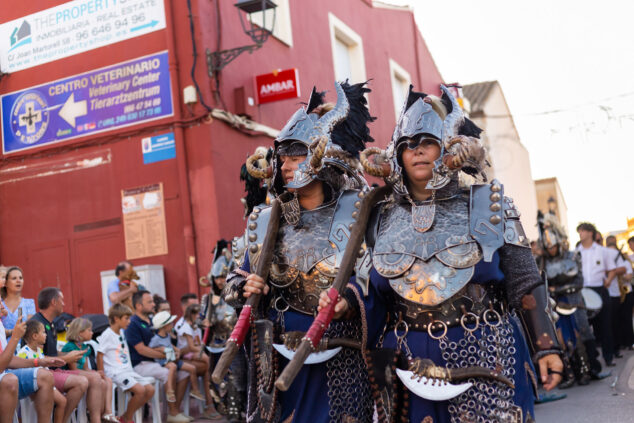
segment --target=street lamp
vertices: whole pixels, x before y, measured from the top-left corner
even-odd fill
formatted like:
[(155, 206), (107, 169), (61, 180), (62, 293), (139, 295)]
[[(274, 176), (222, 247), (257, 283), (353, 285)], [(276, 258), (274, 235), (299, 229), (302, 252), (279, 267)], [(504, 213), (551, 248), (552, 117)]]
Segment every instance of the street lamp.
[[(254, 44), (225, 50), (211, 52), (208, 48), (206, 52), (209, 76), (213, 77), (227, 65), (241, 54), (246, 51), (250, 53), (260, 48), (265, 43), (275, 27), (276, 4), (270, 0), (240, 0), (234, 5), (238, 10), (241, 24), (244, 32), (250, 37)], [(267, 26), (266, 11), (270, 9), (274, 10), (273, 11), (270, 28)], [(259, 13), (263, 14), (261, 25), (254, 23), (255, 16)]]

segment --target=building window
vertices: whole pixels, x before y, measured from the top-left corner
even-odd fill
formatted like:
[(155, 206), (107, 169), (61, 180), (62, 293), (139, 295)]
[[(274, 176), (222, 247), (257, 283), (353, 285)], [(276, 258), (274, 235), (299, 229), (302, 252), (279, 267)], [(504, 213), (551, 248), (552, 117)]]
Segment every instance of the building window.
[[(272, 35), (276, 38), (289, 46), (293, 46), (291, 19), (289, 0), (273, 0), (277, 6), (275, 10), (275, 20)], [(259, 26), (263, 26), (263, 17), (266, 19), (266, 27), (270, 27), (270, 23), (273, 18), (273, 10), (268, 10), (264, 12), (254, 13), (250, 15), (251, 21)]]
[(409, 90), (409, 86), (411, 82), (410, 74), (393, 60), (389, 58), (389, 63), (395, 112), (396, 118), (398, 120), (401, 110), (405, 103)]
[(329, 20), (334, 66), (335, 80), (342, 81), (349, 79), (350, 83), (357, 83), (367, 81), (366, 74), (362, 38), (349, 27), (331, 13), (329, 13)]

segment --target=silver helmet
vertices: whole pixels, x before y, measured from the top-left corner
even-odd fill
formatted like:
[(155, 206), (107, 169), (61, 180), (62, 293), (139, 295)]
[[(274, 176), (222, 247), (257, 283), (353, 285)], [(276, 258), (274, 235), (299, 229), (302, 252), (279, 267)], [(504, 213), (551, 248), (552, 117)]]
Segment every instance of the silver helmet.
[[(314, 87), (307, 106), (296, 111), (280, 132), (275, 141), (275, 149), (270, 169), (258, 171), (259, 176), (250, 172), (253, 176), (260, 177), (267, 175), (272, 177), (271, 190), (278, 195), (286, 188), (302, 188), (318, 178), (330, 183), (333, 178), (338, 179), (335, 189), (365, 186), (367, 183), (363, 177), (362, 167), (359, 162), (359, 152), (365, 148), (365, 143), (372, 141), (366, 124), (374, 119), (369, 114), (364, 94), (370, 91), (364, 83), (351, 85), (346, 82), (334, 84), (337, 95), (337, 101), (335, 105), (324, 103), (324, 93), (319, 93)], [(295, 172), (293, 180), (285, 185), (281, 178), (279, 156), (307, 156)], [(320, 117), (318, 111), (322, 112), (328, 110)]]
[[(409, 93), (402, 108), (391, 140), (384, 152), (375, 148), (365, 150), (361, 157), (365, 170), (372, 175), (382, 177), (392, 186), (396, 194), (402, 196), (409, 195), (403, 176), (403, 170), (399, 161), (402, 145), (407, 142), (420, 142), (424, 139), (436, 140), (440, 148), (440, 156), (435, 160), (431, 178), (427, 184), (426, 189), (436, 190), (446, 186), (457, 171), (462, 170), (473, 163), (479, 171), (480, 162), (485, 160), (483, 148), (477, 139), (481, 131), (475, 124), (466, 118), (460, 105), (447, 87), (441, 84), (442, 98), (413, 91), (414, 86), (410, 85)], [(373, 163), (367, 158), (375, 154), (379, 154), (379, 164)], [(451, 155), (451, 167), (446, 164), (446, 155)], [(458, 161), (453, 156), (460, 156)]]

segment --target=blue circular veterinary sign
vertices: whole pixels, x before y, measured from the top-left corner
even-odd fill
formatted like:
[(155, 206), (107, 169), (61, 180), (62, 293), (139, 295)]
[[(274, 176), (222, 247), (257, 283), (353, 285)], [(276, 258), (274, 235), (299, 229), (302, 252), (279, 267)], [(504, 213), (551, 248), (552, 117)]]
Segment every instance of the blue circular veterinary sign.
[(40, 140), (45, 133), (49, 123), (49, 116), (48, 105), (45, 99), (36, 91), (27, 91), (19, 97), (12, 107), (11, 118), (11, 128), (16, 138), (23, 144), (30, 145), (35, 143)]

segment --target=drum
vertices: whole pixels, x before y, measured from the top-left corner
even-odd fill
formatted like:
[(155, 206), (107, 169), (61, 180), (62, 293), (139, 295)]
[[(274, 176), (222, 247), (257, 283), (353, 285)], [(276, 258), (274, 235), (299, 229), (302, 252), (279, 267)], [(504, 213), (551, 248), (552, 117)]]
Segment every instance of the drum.
[(590, 288), (583, 288), (581, 292), (585, 303), (589, 319), (595, 317), (600, 311), (603, 304), (600, 295)]

